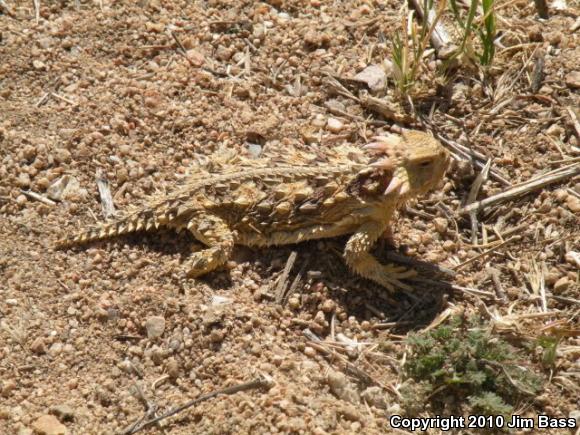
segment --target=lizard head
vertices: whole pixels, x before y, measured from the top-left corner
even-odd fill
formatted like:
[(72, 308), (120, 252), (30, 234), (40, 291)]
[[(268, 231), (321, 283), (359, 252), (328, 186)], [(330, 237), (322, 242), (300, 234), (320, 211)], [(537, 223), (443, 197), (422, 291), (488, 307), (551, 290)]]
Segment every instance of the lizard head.
[(449, 164), (450, 158), (449, 152), (441, 145), (439, 141), (428, 134), (420, 131), (406, 131), (400, 136), (392, 135), (375, 137), (373, 142), (367, 144), (364, 148), (377, 152), (379, 158), (370, 166), (392, 173), (392, 177), (383, 195), (397, 195), (402, 199), (412, 198), (423, 194), (435, 188), (442, 179)]

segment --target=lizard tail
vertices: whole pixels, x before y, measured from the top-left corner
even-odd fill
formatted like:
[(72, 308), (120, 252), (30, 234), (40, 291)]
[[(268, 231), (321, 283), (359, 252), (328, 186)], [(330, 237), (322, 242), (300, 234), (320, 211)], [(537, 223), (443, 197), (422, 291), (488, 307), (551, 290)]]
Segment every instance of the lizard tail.
[(148, 219), (141, 216), (129, 216), (125, 218), (114, 222), (99, 224), (82, 231), (68, 235), (58, 240), (54, 246), (58, 249), (63, 249), (95, 241), (107, 239), (122, 235), (144, 230), (148, 230), (152, 228), (158, 228), (160, 224), (159, 219)]

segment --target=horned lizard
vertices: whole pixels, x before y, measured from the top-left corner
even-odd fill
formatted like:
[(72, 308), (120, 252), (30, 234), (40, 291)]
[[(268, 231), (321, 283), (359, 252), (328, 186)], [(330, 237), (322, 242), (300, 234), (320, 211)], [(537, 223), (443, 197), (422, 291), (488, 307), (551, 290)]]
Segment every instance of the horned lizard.
[(345, 263), (355, 272), (390, 289), (410, 287), (400, 280), (414, 276), (415, 271), (390, 264), (381, 264), (369, 252), (377, 240), (389, 227), (395, 211), (407, 201), (428, 192), (442, 180), (449, 161), (449, 154), (436, 139), (423, 131), (407, 131), (400, 135), (379, 136), (362, 148), (349, 145), (338, 146), (322, 153), (288, 152), (284, 155), (265, 155), (255, 159), (224, 153), (199, 166), (186, 184), (172, 193), (109, 223), (103, 223), (61, 240), (56, 244), (59, 248), (143, 230), (151, 230), (163, 226), (179, 231), (186, 229), (207, 248), (190, 256), (187, 276), (193, 278), (206, 274), (227, 262), (236, 244), (257, 247), (291, 244), (303, 241), (351, 234), (344, 250)]

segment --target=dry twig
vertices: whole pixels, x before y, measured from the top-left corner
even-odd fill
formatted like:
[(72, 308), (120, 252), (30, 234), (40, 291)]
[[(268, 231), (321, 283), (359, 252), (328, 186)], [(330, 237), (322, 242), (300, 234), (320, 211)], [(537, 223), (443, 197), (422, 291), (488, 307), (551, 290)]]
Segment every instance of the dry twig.
[[(491, 159), (489, 159), (486, 164), (482, 170), (478, 175), (474, 181), (470, 189), (467, 200), (466, 204), (468, 205), (474, 203), (481, 188), (483, 184), (488, 178), (489, 171), (491, 167)], [(471, 222), (471, 243), (476, 246), (478, 242), (478, 225), (477, 214), (475, 210), (474, 210), (469, 213), (469, 215)]]
[(270, 377), (262, 376), (249, 382), (232, 386), (206, 394), (200, 396), (157, 417), (145, 421), (136, 425), (133, 423), (127, 430), (123, 431), (122, 435), (132, 435), (162, 420), (177, 414), (199, 403), (203, 402), (221, 395), (231, 395), (240, 392), (254, 389), (269, 388), (273, 385), (273, 381)]
[(435, 21), (437, 18), (436, 13), (433, 9), (429, 10), (427, 20), (425, 20), (425, 12), (420, 1), (418, 0), (409, 0), (409, 2), (420, 18), (424, 22), (426, 21), (425, 25), (431, 28), (435, 22), (434, 30), (430, 33), (430, 39), (433, 46), (438, 52), (450, 46), (451, 44), (451, 39), (447, 31), (439, 20)]
[(107, 218), (114, 216), (116, 213), (115, 208), (110, 190), (109, 185), (103, 170), (99, 168), (96, 172), (96, 181), (98, 189), (101, 202), (102, 209), (104, 217)]
[(53, 206), (57, 204), (53, 201), (41, 195), (31, 191), (20, 190), (26, 196), (50, 206)]
[(474, 211), (480, 211), (490, 206), (514, 199), (521, 196), (542, 188), (548, 185), (558, 182), (580, 175), (580, 164), (573, 164), (573, 165), (563, 168), (548, 175), (541, 176), (511, 188), (501, 193), (473, 203), (459, 210), (457, 214), (466, 214)]
[(282, 274), (278, 279), (275, 294), (275, 301), (280, 304), (284, 301), (288, 287), (289, 275), (292, 268), (295, 262), (297, 257), (297, 252), (293, 250), (289, 256)]

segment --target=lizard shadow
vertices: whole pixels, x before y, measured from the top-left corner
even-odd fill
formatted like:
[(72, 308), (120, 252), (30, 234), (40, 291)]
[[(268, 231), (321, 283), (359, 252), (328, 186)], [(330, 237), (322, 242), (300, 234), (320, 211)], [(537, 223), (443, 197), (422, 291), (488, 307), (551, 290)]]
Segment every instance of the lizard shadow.
[[(346, 238), (336, 238), (279, 247), (271, 247), (261, 251), (254, 250), (250, 264), (257, 262), (265, 266), (253, 269), (268, 286), (262, 298), (273, 303), (286, 304), (291, 294), (299, 295), (301, 303), (298, 311), (302, 313), (307, 312), (314, 318), (320, 311), (324, 311), (325, 301), (331, 300), (342, 317), (354, 316), (359, 322), (372, 320), (377, 324), (388, 324), (390, 330), (404, 333), (430, 324), (445, 308), (452, 286), (446, 279), (452, 278), (452, 272), (431, 263), (417, 260), (399, 253), (391, 249), (374, 253), (382, 263), (394, 262), (401, 265), (415, 268), (419, 273), (419, 277), (405, 281), (413, 287), (412, 291), (401, 290), (391, 293), (381, 286), (352, 273), (341, 258)], [(290, 265), (292, 252), (296, 252), (295, 261)], [(285, 277), (284, 270), (290, 266), (290, 271)]]
[[(299, 294), (301, 301), (299, 311), (309, 313), (314, 319), (326, 300), (332, 300), (341, 316), (353, 316), (360, 322), (373, 320), (377, 324), (389, 324), (391, 330), (402, 333), (428, 325), (444, 310), (446, 299), (453, 288), (445, 279), (452, 278), (452, 272), (427, 262), (420, 261), (397, 252), (395, 248), (376, 250), (375, 254), (382, 263), (392, 262), (418, 270), (420, 276), (407, 282), (414, 290), (390, 292), (381, 286), (352, 273), (341, 258), (346, 238), (338, 238), (303, 242), (299, 244), (255, 249), (239, 246), (234, 247), (232, 260), (237, 263), (245, 263), (260, 279), (262, 303), (277, 303), (285, 306), (291, 294)], [(168, 228), (159, 228), (155, 234), (143, 232), (124, 235), (106, 242), (130, 247), (165, 257), (172, 257), (179, 263), (178, 268), (183, 268), (191, 254), (205, 247), (186, 231), (179, 234)], [(214, 290), (235, 290), (236, 285), (229, 272), (222, 268), (198, 279)], [(280, 283), (287, 262), (292, 252), (296, 252), (296, 260), (291, 266), (285, 283)]]

